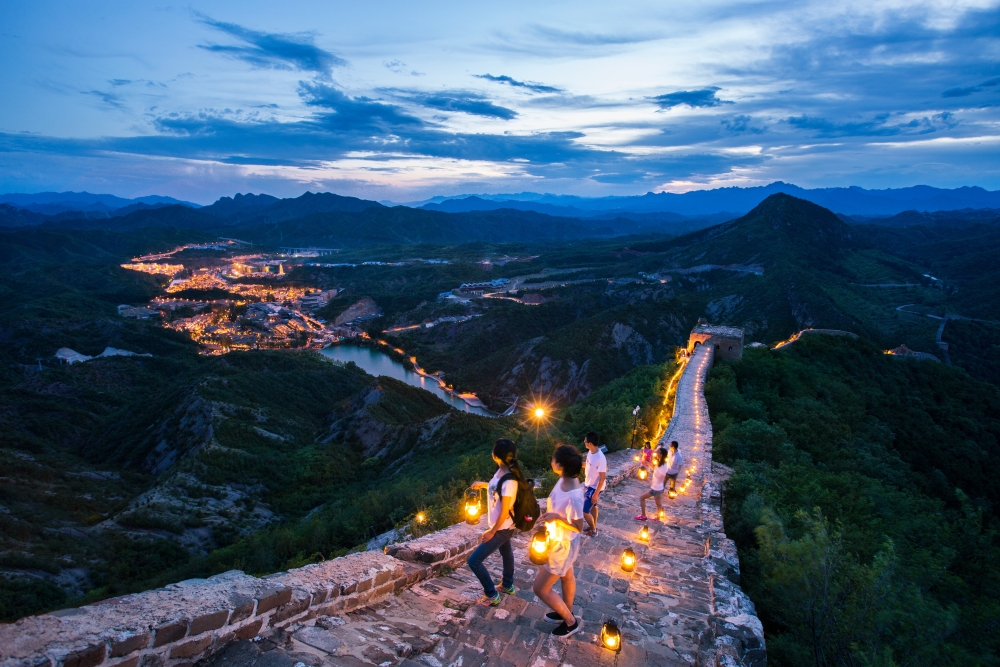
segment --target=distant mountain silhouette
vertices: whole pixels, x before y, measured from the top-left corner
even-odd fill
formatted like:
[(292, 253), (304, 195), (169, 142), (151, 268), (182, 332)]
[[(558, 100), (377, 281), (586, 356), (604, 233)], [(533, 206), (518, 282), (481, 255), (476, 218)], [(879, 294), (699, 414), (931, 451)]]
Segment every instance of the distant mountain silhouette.
[(1000, 208), (1000, 191), (990, 191), (977, 187), (943, 189), (926, 186), (917, 186), (897, 189), (869, 190), (859, 187), (808, 189), (778, 181), (765, 186), (743, 188), (733, 187), (680, 193), (649, 193), (639, 196), (589, 198), (576, 196), (529, 193), (488, 195), (463, 195), (445, 198), (439, 197), (411, 205), (455, 212), (485, 209), (493, 201), (495, 206), (543, 211), (552, 206), (583, 211), (585, 215), (606, 211), (629, 212), (669, 212), (687, 216), (701, 216), (728, 212), (737, 215), (748, 212), (772, 194), (785, 193), (820, 205), (839, 213), (850, 215), (891, 216), (909, 209), (936, 211), (969, 208)]

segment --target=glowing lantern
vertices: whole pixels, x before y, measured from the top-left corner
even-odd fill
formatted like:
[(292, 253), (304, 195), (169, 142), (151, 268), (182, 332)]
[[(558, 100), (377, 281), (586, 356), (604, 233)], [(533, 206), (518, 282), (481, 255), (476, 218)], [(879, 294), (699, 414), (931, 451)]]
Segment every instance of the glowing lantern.
[(466, 492), (465, 505), (465, 517), (468, 524), (473, 525), (477, 524), (482, 510), (480, 499), (480, 495), (477, 490), (470, 489)]
[(421, 524), (425, 523), (426, 519), (426, 515), (422, 512), (420, 512), (416, 514), (415, 518), (417, 523)]
[(621, 565), (624, 572), (632, 572), (635, 567), (637, 558), (634, 552), (631, 548), (626, 548), (622, 554)]
[(600, 637), (601, 643), (604, 647), (615, 652), (620, 652), (622, 637), (616, 622), (612, 619), (603, 624)]
[(534, 411), (534, 415), (536, 419), (540, 419), (544, 418), (545, 414), (545, 409), (541, 407), (536, 407)]
[(641, 540), (648, 541), (649, 537), (649, 530), (647, 525), (643, 525), (639, 532), (639, 537)]
[(675, 499), (677, 496), (677, 491), (674, 489), (670, 489), (668, 492), (668, 498), (671, 499)]
[(666, 515), (665, 510), (660, 509), (658, 513), (658, 518), (661, 522), (666, 520)]
[(637, 473), (638, 480), (646, 480), (648, 476), (648, 470), (644, 467), (640, 467)]
[(532, 563), (538, 565), (545, 564), (548, 559), (548, 539), (547, 534), (544, 528), (541, 528), (534, 533), (529, 548), (529, 558)]

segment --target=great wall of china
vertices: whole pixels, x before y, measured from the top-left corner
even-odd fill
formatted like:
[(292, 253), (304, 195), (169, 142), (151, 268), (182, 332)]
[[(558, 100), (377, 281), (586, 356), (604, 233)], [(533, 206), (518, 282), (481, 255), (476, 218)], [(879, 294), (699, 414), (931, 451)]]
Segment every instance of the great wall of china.
[[(695, 345), (678, 383), (673, 417), (662, 439), (682, 442), (690, 465), (681, 495), (668, 502), (666, 522), (651, 522), (648, 542), (639, 540), (635, 500), (646, 485), (634, 477), (636, 465), (628, 451), (609, 454), (609, 487), (601, 499), (601, 535), (584, 541), (576, 567), (578, 586), (574, 611), (585, 621), (582, 631), (563, 641), (554, 639), (542, 617), (547, 610), (530, 591), (535, 569), (526, 559), (527, 534), (515, 539), (517, 593), (495, 608), (477, 606), (478, 583), (464, 565), (483, 528), (462, 524), (376, 552), (363, 552), (259, 578), (234, 571), (0, 625), (0, 667), (321, 667), (325, 666), (434, 667), (539, 667), (613, 665), (762, 667), (767, 663), (763, 632), (752, 603), (740, 588), (736, 547), (723, 533), (720, 490), (729, 470), (712, 462), (712, 428), (702, 389), (716, 351), (709, 344)], [(622, 631), (622, 649), (618, 654), (601, 647), (598, 635), (606, 620), (615, 620)], [(619, 560), (626, 545), (634, 549), (639, 560), (634, 572), (623, 572)]]

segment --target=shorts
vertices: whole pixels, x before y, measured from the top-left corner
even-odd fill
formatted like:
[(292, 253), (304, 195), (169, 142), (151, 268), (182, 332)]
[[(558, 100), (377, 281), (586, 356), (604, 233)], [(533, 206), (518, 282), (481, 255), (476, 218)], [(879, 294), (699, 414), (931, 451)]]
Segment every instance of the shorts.
[(548, 560), (544, 567), (550, 574), (561, 577), (565, 576), (568, 572), (572, 570), (579, 551), (580, 539), (565, 541), (550, 541), (548, 547)]
[(658, 490), (652, 489), (650, 489), (648, 493), (654, 498), (659, 496), (663, 494), (663, 489)]
[(598, 507), (592, 501), (593, 496), (596, 491), (596, 487), (586, 487), (584, 498), (584, 502), (583, 509), (584, 514), (589, 514), (592, 508)]

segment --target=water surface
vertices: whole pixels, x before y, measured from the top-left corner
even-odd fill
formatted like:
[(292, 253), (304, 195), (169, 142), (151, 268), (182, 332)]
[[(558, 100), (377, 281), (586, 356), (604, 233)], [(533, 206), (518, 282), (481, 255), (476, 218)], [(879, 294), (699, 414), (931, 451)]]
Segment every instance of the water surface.
[(332, 359), (342, 362), (353, 362), (364, 371), (373, 376), (388, 376), (419, 388), (427, 390), (456, 409), (484, 416), (494, 417), (495, 415), (481, 408), (470, 405), (462, 399), (442, 389), (436, 380), (422, 376), (386, 354), (374, 348), (345, 344), (336, 344), (325, 348), (319, 352)]

